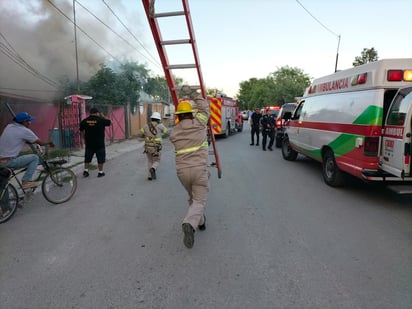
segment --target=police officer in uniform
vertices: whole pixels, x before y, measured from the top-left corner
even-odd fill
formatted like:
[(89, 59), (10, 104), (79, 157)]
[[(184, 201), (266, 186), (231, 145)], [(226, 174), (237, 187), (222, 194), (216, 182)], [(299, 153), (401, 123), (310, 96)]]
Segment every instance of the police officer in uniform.
[(160, 157), (162, 145), (161, 146), (162, 139), (162, 135), (168, 134), (168, 130), (161, 122), (161, 117), (159, 112), (154, 112), (150, 118), (151, 121), (142, 128), (141, 127), (139, 137), (145, 138), (144, 153), (146, 153), (148, 165), (148, 180), (156, 180), (156, 171), (160, 163)]
[(189, 208), (183, 220), (182, 228), (184, 235), (183, 244), (188, 248), (192, 248), (194, 243), (194, 234), (196, 229), (202, 230), (206, 230), (206, 220), (204, 213), (209, 185), (208, 180), (209, 176), (208, 167), (208, 145), (207, 128), (209, 116), (209, 106), (208, 101), (203, 98), (189, 86), (182, 86), (182, 92), (190, 97), (196, 104), (197, 110), (194, 110), (191, 103), (187, 101), (181, 101), (178, 105), (175, 114), (178, 115), (179, 121), (169, 137), (175, 148), (177, 176), (188, 194)]
[(272, 113), (271, 115), (270, 109), (267, 109), (265, 115), (261, 117), (262, 134), (263, 138), (262, 139), (262, 147), (263, 151), (266, 151), (267, 139), (268, 136), (269, 138), (268, 150), (273, 151), (272, 147), (274, 142), (275, 125), (276, 121), (275, 117)]
[(254, 145), (254, 140), (255, 134), (257, 139), (256, 142), (256, 146), (259, 146), (260, 125), (260, 121), (262, 116), (259, 108), (255, 108), (255, 112), (253, 112), (250, 118), (251, 132), (251, 141), (250, 146)]

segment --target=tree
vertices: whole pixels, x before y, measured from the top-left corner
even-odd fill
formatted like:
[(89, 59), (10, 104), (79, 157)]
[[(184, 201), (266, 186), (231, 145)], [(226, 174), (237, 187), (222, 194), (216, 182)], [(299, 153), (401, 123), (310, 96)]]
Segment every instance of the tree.
[(164, 101), (169, 102), (170, 100), (170, 93), (167, 82), (165, 77), (157, 76), (153, 77), (149, 77), (146, 84), (145, 83), (144, 88), (143, 90), (147, 93), (156, 101)]
[(258, 78), (252, 78), (248, 81), (244, 81), (240, 83), (240, 89), (239, 93), (237, 97), (242, 104), (240, 109), (247, 109), (251, 110), (257, 107), (261, 107), (269, 105), (273, 105), (273, 97), (272, 93), (273, 83), (270, 78), (256, 79)]
[(306, 87), (310, 86), (310, 78), (301, 69), (285, 66), (274, 72), (270, 73), (268, 77), (262, 79), (252, 78), (247, 81), (240, 82), (240, 90), (238, 96), (238, 100), (242, 102), (241, 109), (253, 109), (256, 107), (271, 106), (275, 105), (279, 106), (286, 102), (294, 102), (296, 97), (302, 96)]
[(274, 102), (278, 102), (282, 104), (288, 102), (294, 102), (297, 100), (294, 98), (302, 96), (305, 90), (310, 84), (310, 77), (306, 74), (299, 68), (292, 68), (285, 65), (275, 72), (271, 73), (271, 77), (273, 78), (273, 82), (275, 86), (273, 89), (273, 96)]
[(114, 104), (116, 96), (115, 93), (116, 79), (116, 75), (112, 69), (101, 63), (100, 69), (95, 75), (90, 78), (88, 82), (84, 84), (84, 87), (82, 88), (82, 92), (93, 97), (94, 102), (98, 104)]
[(361, 53), (361, 56), (357, 56), (354, 61), (353, 64), (354, 67), (357, 66), (371, 62), (377, 61), (379, 59), (378, 57), (378, 53), (373, 47), (369, 49), (366, 48), (365, 47)]
[(132, 107), (136, 106), (139, 99), (140, 94), (140, 90), (142, 90), (147, 83), (149, 79), (149, 70), (143, 65), (133, 62), (128, 62), (121, 65), (120, 68), (120, 72), (117, 77), (116, 82), (116, 98), (119, 104), (124, 104), (128, 101)]
[(149, 70), (143, 65), (133, 62), (127, 62), (118, 66), (119, 73), (115, 73), (113, 69), (102, 63), (100, 70), (85, 83), (81, 91), (91, 96), (97, 104), (102, 104), (123, 105), (130, 103), (132, 107), (136, 105), (139, 98), (139, 94), (149, 79)]
[[(172, 100), (170, 91), (166, 78), (162, 76), (156, 76), (154, 77), (149, 77), (146, 84), (144, 85), (143, 90), (152, 97), (153, 100), (158, 101), (164, 101), (172, 104)], [(174, 77), (174, 81), (176, 85), (176, 87), (183, 84), (183, 79), (178, 77)], [(182, 97), (184, 95), (178, 95), (178, 97)]]
[(240, 88), (239, 93), (237, 97), (242, 104), (241, 109), (247, 109), (251, 110), (256, 107), (260, 107), (264, 105), (263, 101), (264, 93), (267, 93), (269, 90), (266, 85), (264, 79), (251, 78), (247, 81), (242, 81), (240, 84)]

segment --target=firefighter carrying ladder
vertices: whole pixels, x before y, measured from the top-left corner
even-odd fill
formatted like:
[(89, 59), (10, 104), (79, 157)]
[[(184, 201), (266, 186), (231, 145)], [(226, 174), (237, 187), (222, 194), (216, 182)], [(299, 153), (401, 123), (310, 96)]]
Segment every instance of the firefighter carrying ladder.
[[(172, 73), (172, 70), (181, 69), (194, 69), (196, 72), (198, 84), (189, 86), (193, 89), (200, 89), (203, 98), (207, 99), (206, 90), (204, 84), (198, 56), (197, 47), (188, 4), (188, 0), (182, 0), (183, 10), (170, 12), (158, 13), (155, 12), (155, 0), (142, 0), (145, 11), (155, 42), (164, 71), (167, 82), (175, 108), (177, 108), (179, 100), (178, 94), (181, 87), (177, 86)], [(170, 18), (172, 17), (184, 17), (187, 26), (188, 34), (188, 38), (173, 40), (163, 40), (160, 30), (160, 27), (157, 19), (162, 18)], [(171, 45), (178, 45), (191, 47), (191, 49), (193, 56), (193, 63), (185, 64), (170, 64), (166, 51), (166, 47)], [(208, 135), (213, 149), (208, 152), (213, 155), (218, 174), (218, 178), (221, 178), (221, 167), (216, 145), (215, 138), (213, 134), (210, 119), (208, 121)], [(170, 0), (163, 0), (170, 3)]]

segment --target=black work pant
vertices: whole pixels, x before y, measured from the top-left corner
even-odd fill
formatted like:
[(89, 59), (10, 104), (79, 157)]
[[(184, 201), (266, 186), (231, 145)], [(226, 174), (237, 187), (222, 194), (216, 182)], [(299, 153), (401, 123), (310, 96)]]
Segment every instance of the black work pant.
[(256, 144), (259, 144), (259, 136), (260, 132), (259, 131), (259, 127), (252, 126), (251, 129), (251, 144), (254, 144), (254, 137), (256, 133), (257, 140)]
[(274, 131), (272, 130), (263, 130), (262, 135), (263, 136), (262, 141), (262, 148), (265, 149), (266, 149), (267, 139), (267, 137), (269, 137), (269, 141), (268, 148), (272, 148), (274, 141)]

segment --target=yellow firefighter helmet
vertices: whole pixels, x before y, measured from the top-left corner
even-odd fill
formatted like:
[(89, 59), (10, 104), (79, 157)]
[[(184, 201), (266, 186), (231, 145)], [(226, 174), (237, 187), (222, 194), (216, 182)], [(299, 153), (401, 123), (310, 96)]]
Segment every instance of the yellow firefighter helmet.
[(178, 105), (175, 114), (178, 114), (189, 113), (193, 112), (192, 104), (188, 101), (180, 101)]

